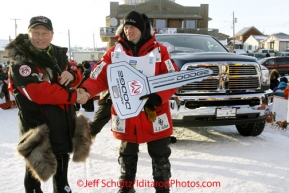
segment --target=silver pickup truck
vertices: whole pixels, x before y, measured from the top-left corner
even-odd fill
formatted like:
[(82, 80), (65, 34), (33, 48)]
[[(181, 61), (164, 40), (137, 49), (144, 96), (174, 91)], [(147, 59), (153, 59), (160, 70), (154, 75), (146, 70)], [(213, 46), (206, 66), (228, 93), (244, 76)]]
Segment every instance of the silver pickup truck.
[(192, 70), (198, 68), (210, 68), (214, 73), (207, 79), (200, 82), (193, 82), (180, 87), (171, 100), (171, 110), (174, 126), (186, 126), (190, 127), (201, 126), (210, 126), (235, 125), (239, 133), (244, 136), (255, 136), (259, 135), (263, 132), (268, 114), (272, 106), (273, 94), (269, 87), (270, 82), (269, 77), (269, 70), (263, 66), (259, 65), (255, 57), (239, 55), (230, 52), (217, 40), (211, 36), (195, 34), (156, 34), (157, 41), (167, 46), (172, 58), (178, 66), (179, 70)]

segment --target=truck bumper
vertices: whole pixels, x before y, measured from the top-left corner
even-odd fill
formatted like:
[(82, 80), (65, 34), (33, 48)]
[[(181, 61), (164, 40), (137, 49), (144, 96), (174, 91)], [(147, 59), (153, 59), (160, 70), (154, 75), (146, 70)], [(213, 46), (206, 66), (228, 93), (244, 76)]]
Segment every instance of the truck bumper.
[[(259, 95), (262, 102), (261, 104), (253, 106), (247, 105), (218, 106), (203, 106), (198, 108), (192, 109), (186, 108), (185, 105), (186, 101), (190, 101), (187, 96), (183, 102), (171, 100), (171, 113), (173, 121), (173, 125), (176, 127), (187, 127), (210, 126), (233, 125), (237, 125), (246, 124), (264, 121), (267, 117), (272, 109), (273, 102), (273, 96), (271, 92), (265, 94)], [(217, 109), (235, 109), (235, 116), (218, 116)], [(176, 105), (181, 104), (183, 105)], [(209, 97), (212, 98), (212, 96)], [(263, 100), (266, 99), (266, 101)]]

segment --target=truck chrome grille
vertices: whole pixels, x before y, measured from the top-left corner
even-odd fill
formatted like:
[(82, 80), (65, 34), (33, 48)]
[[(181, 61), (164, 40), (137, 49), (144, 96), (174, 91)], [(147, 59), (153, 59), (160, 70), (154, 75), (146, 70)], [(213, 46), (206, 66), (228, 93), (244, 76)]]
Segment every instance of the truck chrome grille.
[(208, 64), (200, 66), (192, 65), (187, 65), (185, 70), (193, 70), (201, 67), (204, 68), (208, 68), (212, 70), (213, 74), (207, 79), (203, 80), (199, 82), (193, 82), (180, 87), (178, 92), (183, 94), (188, 93), (193, 93), (205, 91), (208, 92), (217, 92), (221, 90), (224, 92), (235, 92), (239, 90), (247, 90), (259, 89), (261, 84), (260, 85), (259, 74), (260, 70), (258, 65), (252, 64)]
[(218, 88), (218, 80), (216, 79), (208, 79), (204, 80), (200, 82), (195, 82), (187, 84), (183, 86), (182, 86), (181, 90), (200, 90), (201, 87), (203, 91), (204, 90), (214, 90)]
[(229, 82), (228, 89), (255, 89), (259, 87), (258, 80), (257, 76), (252, 78), (230, 78)]
[(257, 73), (255, 67), (256, 66), (245, 66), (233, 65), (229, 65), (229, 72), (230, 76), (234, 76), (247, 75), (257, 75)]

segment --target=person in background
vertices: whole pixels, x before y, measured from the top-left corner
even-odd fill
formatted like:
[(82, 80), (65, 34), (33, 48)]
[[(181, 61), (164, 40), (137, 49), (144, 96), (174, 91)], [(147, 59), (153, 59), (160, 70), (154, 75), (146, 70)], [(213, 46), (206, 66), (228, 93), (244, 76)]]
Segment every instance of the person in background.
[(287, 100), (289, 96), (289, 86), (288, 84), (284, 91), (284, 96)]
[(93, 140), (96, 136), (109, 121), (111, 118), (111, 110), (112, 102), (111, 97), (108, 91), (108, 90), (101, 92), (99, 98), (98, 102), (98, 106), (97, 110), (94, 115), (93, 120), (89, 122), (90, 128), (90, 133)]
[[(83, 61), (82, 64), (84, 68), (83, 78), (82, 82), (86, 80), (90, 75), (92, 68), (90, 62), (86, 61)], [(86, 103), (82, 105), (84, 108), (86, 112), (94, 112), (94, 98), (90, 98)]]
[(279, 74), (277, 70), (275, 69), (273, 69), (270, 74), (270, 89), (272, 90), (278, 86), (280, 82), (279, 81), (278, 79), (280, 75)]
[[(172, 119), (170, 114), (169, 99), (176, 92), (177, 88), (141, 96), (139, 100), (147, 100), (143, 109), (138, 116), (126, 119), (119, 119), (113, 105), (111, 111), (112, 131), (114, 136), (121, 141), (118, 161), (121, 168), (120, 178), (119, 178), (121, 186), (118, 193), (131, 193), (135, 192), (134, 187), (134, 183), (136, 175), (138, 158), (138, 148), (140, 143), (147, 143), (148, 152), (152, 160), (152, 170), (154, 182), (154, 187), (157, 193), (166, 193), (170, 192), (169, 181), (171, 174), (171, 167), (169, 159), (171, 152), (169, 146), (169, 138), (173, 131)], [(117, 43), (106, 52), (98, 65), (92, 71), (89, 78), (80, 85), (81, 91), (86, 91), (92, 96), (108, 89), (108, 85), (106, 71), (108, 65), (121, 61), (126, 61), (138, 70), (148, 77), (173, 72), (178, 70), (177, 66), (171, 58), (166, 47), (156, 41), (150, 21), (145, 14), (141, 14), (135, 11), (130, 11), (123, 19), (123, 25), (119, 26), (116, 35), (118, 39)], [(162, 128), (160, 131), (156, 128)]]
[(2, 88), (0, 92), (0, 98), (6, 97), (5, 98), (6, 103), (9, 99), (8, 83), (8, 67), (4, 65), (2, 68), (2, 73), (0, 73), (0, 84), (2, 84)]
[(53, 193), (67, 193), (71, 192), (67, 177), (68, 165), (70, 158), (69, 154), (73, 152), (72, 160), (77, 161), (84, 161), (88, 156), (91, 140), (89, 133), (89, 127), (85, 117), (75, 115), (74, 103), (78, 100), (88, 100), (89, 94), (85, 92), (81, 93), (74, 89), (81, 81), (82, 75), (77, 68), (69, 63), (66, 55), (67, 49), (50, 44), (54, 35), (52, 23), (50, 19), (44, 16), (37, 16), (31, 18), (28, 28), (28, 34), (20, 34), (10, 43), (5, 47), (10, 61), (9, 80), (9, 89), (12, 91), (19, 110), (18, 114), (19, 118), (19, 128), (22, 136), (17, 147), (18, 153), (23, 156), (26, 163), (24, 183), (26, 193), (44, 193), (41, 189), (41, 181), (46, 181), (53, 176)]
[(267, 57), (270, 57), (270, 54), (268, 53), (267, 52), (265, 56)]
[(280, 80), (280, 82), (278, 86), (273, 89), (274, 95), (278, 96), (285, 97), (284, 92), (287, 86), (288, 82), (287, 78), (285, 77), (281, 77)]
[(94, 68), (96, 64), (98, 61), (91, 61), (90, 64), (91, 68)]

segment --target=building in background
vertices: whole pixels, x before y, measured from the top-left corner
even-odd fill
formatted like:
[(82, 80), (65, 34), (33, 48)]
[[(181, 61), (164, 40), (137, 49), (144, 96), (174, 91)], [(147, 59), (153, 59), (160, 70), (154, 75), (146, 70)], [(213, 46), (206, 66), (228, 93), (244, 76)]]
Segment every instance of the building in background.
[(236, 33), (235, 38), (235, 40), (232, 36), (232, 38), (229, 38), (228, 45), (230, 48), (230, 49), (234, 50), (234, 48), (237, 49), (243, 49), (247, 51), (248, 51), (248, 48), (246, 48), (250, 45), (246, 45), (246, 47), (244, 47), (244, 42), (252, 35), (263, 35), (263, 33), (258, 30), (258, 29), (253, 26), (249, 26), (251, 27), (245, 27), (241, 29), (241, 30)]
[(123, 22), (122, 20), (125, 14), (133, 10), (146, 14), (150, 20), (153, 27), (158, 33), (188, 33), (203, 34), (210, 35), (216, 37), (219, 33), (218, 29), (212, 29), (208, 28), (208, 22), (212, 19), (208, 17), (209, 9), (209, 4), (202, 4), (199, 6), (184, 6), (174, 3), (174, 1), (164, 0), (124, 0), (125, 4), (119, 4), (119, 2), (110, 2), (110, 15), (106, 17), (106, 26), (100, 28), (100, 36), (103, 42), (107, 42), (109, 47), (115, 44), (116, 40), (114, 36), (117, 28)]
[(8, 61), (7, 54), (5, 50), (5, 48), (9, 42), (9, 40), (5, 40), (1, 39), (0, 42), (0, 64), (5, 63), (9, 62)]
[(272, 34), (265, 39), (260, 43), (262, 43), (261, 48), (270, 49), (272, 49), (280, 52), (289, 51), (289, 35), (284, 33), (280, 33), (282, 32), (278, 33)]
[[(147, 2), (151, 0), (123, 0), (124, 4), (134, 5)], [(175, 2), (175, 0), (174, 0), (170, 0), (168, 1)]]
[(254, 52), (263, 47), (262, 42), (263, 41), (268, 38), (268, 35), (250, 35), (245, 41), (243, 44), (244, 50), (248, 51), (249, 52)]

